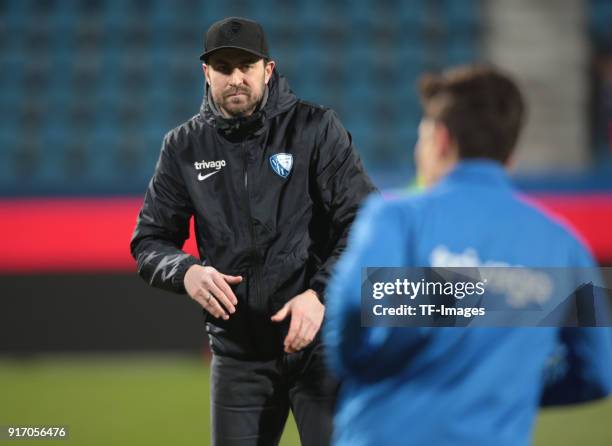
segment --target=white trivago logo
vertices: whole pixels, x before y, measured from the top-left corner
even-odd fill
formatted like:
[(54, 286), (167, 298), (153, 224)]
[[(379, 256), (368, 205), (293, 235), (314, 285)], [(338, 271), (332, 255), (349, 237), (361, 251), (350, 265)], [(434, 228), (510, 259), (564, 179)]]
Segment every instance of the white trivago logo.
[(201, 170), (210, 169), (214, 168), (215, 170), (206, 174), (199, 173), (197, 178), (200, 182), (219, 172), (222, 168), (226, 166), (226, 161), (222, 160), (208, 161), (203, 160), (199, 162), (198, 161), (194, 162), (194, 166), (196, 170)]

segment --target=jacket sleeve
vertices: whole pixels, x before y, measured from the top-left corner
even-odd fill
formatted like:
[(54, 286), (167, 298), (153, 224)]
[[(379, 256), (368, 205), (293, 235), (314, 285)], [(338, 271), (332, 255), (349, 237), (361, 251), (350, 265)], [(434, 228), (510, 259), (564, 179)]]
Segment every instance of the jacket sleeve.
[[(612, 392), (612, 330), (609, 326), (593, 328), (560, 328), (559, 345), (554, 355), (549, 359), (549, 363), (545, 371), (546, 382), (541, 398), (541, 406), (565, 405), (585, 402), (605, 397)], [(575, 283), (586, 283), (585, 275), (595, 284), (603, 284), (603, 279), (596, 268), (596, 264), (589, 252), (576, 242), (573, 259), (574, 273), (581, 277)], [(606, 301), (595, 302), (597, 315), (604, 316), (609, 314), (609, 308)]]
[(185, 293), (183, 282), (185, 273), (190, 266), (201, 263), (197, 259), (181, 250), (189, 234), (189, 222), (194, 211), (175, 158), (176, 154), (175, 149), (171, 144), (169, 134), (166, 134), (154, 174), (149, 184), (130, 244), (131, 252), (138, 264), (138, 274), (152, 286), (178, 293)]
[(344, 128), (335, 114), (332, 110), (327, 110), (325, 114), (318, 132), (317, 144), (317, 154), (315, 162), (315, 180), (321, 202), (325, 211), (329, 216), (333, 227), (332, 232), (333, 243), (329, 254), (313, 277), (310, 282), (310, 288), (316, 291), (324, 302), (324, 293), (333, 266), (346, 247), (350, 227), (363, 200), (376, 189), (365, 171), (359, 156), (352, 143), (350, 135)]
[(554, 372), (547, 371), (552, 376), (544, 389), (541, 399), (541, 406), (550, 406), (574, 404), (599, 399), (609, 395), (612, 390), (612, 348), (611, 344), (612, 336), (609, 327), (601, 328), (562, 328), (560, 335), (561, 346), (554, 361)]
[(329, 285), (323, 336), (329, 368), (339, 378), (359, 377), (365, 379), (380, 379), (394, 374), (400, 369), (426, 345), (431, 336), (431, 328), (423, 327), (418, 328), (370, 327), (362, 327), (361, 308), (362, 269), (368, 267), (404, 267), (411, 263), (406, 250), (402, 248), (410, 245), (409, 232), (410, 222), (403, 218), (398, 208), (390, 203), (384, 203), (380, 197), (372, 197), (362, 209), (352, 229), (347, 249), (335, 267), (334, 273)]

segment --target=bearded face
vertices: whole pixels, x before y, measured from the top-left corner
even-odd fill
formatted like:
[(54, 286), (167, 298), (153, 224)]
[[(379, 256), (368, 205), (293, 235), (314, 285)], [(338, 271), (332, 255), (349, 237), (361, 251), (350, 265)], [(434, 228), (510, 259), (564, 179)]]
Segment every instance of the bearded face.
[(263, 59), (246, 51), (235, 49), (220, 49), (210, 55), (204, 67), (206, 79), (213, 99), (217, 107), (226, 118), (246, 117), (253, 113), (263, 96), (267, 84), (271, 76), (274, 66), (274, 62), (265, 63)]

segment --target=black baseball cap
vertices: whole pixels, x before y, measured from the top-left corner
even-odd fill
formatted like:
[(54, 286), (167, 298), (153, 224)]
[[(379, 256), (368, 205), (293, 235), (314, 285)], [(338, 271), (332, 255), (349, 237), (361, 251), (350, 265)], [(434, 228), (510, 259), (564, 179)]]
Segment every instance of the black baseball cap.
[(210, 54), (215, 51), (224, 48), (231, 48), (240, 49), (251, 53), (263, 58), (270, 58), (266, 38), (262, 26), (257, 22), (247, 19), (239, 17), (230, 17), (219, 21), (210, 26), (205, 37), (204, 52), (199, 59), (205, 62)]

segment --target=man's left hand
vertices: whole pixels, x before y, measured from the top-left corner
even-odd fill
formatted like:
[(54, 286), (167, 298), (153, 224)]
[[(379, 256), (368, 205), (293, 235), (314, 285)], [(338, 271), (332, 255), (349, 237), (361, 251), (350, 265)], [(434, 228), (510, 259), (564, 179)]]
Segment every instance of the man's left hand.
[(275, 322), (279, 322), (285, 320), (287, 316), (291, 315), (291, 320), (289, 330), (284, 342), (284, 350), (288, 353), (294, 353), (301, 350), (310, 344), (314, 339), (322, 323), (325, 310), (325, 306), (320, 302), (315, 292), (309, 289), (293, 298), (284, 305), (271, 319)]

